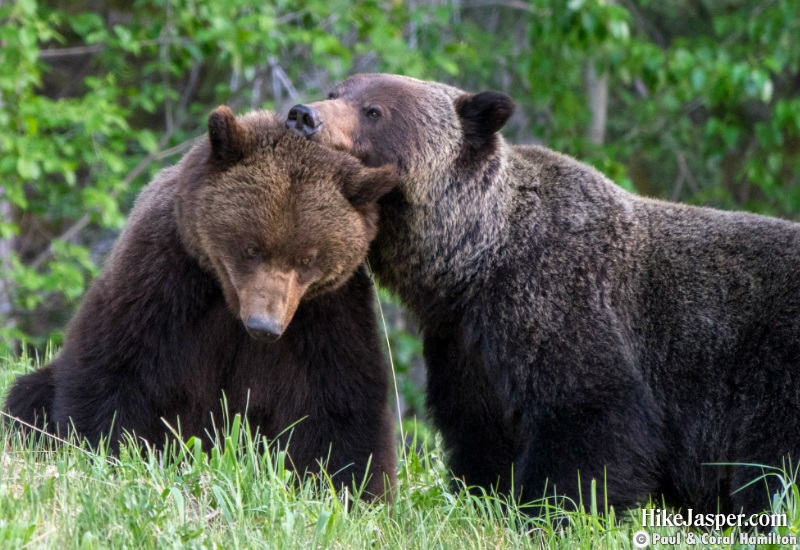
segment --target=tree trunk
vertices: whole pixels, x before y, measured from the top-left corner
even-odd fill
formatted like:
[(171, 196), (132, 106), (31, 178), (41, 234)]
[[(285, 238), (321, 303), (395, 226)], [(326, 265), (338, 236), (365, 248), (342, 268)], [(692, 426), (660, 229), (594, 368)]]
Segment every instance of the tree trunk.
[(597, 73), (594, 60), (590, 59), (587, 64), (586, 69), (586, 82), (589, 107), (591, 115), (591, 123), (589, 128), (588, 137), (591, 143), (598, 145), (604, 144), (606, 126), (608, 99), (608, 72), (598, 75)]
[[(13, 248), (13, 235), (6, 238), (0, 237), (0, 324), (6, 329), (13, 329), (15, 325), (15, 320), (13, 315), (12, 290), (12, 281), (5, 275), (10, 268), (10, 260)], [(12, 208), (5, 196), (5, 190), (0, 186), (0, 220), (8, 221), (12, 219)], [(6, 342), (7, 345), (12, 346), (13, 342)]]

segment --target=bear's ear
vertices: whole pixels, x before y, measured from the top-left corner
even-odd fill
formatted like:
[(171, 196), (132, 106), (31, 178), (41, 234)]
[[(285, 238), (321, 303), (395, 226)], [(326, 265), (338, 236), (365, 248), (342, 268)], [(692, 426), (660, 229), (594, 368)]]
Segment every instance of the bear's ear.
[(455, 99), (455, 109), (460, 119), (464, 135), (464, 145), (473, 154), (489, 148), (493, 149), (496, 142), (495, 134), (504, 126), (514, 111), (515, 105), (510, 97), (502, 93), (491, 91), (487, 91), (476, 94), (464, 94)]
[(344, 176), (345, 182), (343, 189), (343, 194), (355, 207), (376, 202), (399, 184), (399, 179), (394, 168), (390, 164), (379, 168), (371, 168), (360, 166)]
[(245, 131), (238, 123), (234, 114), (228, 106), (220, 106), (211, 113), (208, 120), (208, 130), (211, 147), (211, 159), (223, 168), (241, 160), (244, 155)]

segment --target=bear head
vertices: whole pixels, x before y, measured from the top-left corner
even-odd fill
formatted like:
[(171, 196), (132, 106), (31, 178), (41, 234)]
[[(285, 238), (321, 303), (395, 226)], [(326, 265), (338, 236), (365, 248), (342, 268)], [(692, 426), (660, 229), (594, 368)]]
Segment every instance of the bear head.
[(297, 105), (290, 110), (285, 125), (295, 133), (356, 156), (369, 166), (393, 165), (409, 181), (451, 179), (454, 170), (461, 174), (480, 172), (481, 166), (494, 155), (499, 143), (498, 133), (514, 111), (514, 103), (507, 95), (490, 91), (473, 94), (439, 83), (422, 81), (404, 76), (384, 74), (358, 74), (334, 86), (324, 101)]
[(377, 231), (378, 199), (396, 185), (393, 168), (368, 168), (349, 155), (329, 149), (292, 134), (274, 114), (258, 111), (238, 118), (224, 105), (213, 111), (208, 120), (208, 139), (201, 141), (182, 163), (182, 186), (177, 196), (176, 211), (180, 236), (189, 253), (219, 280), (228, 306), (254, 338), (274, 341), (284, 332), (301, 301), (335, 289), (344, 283), (364, 260)]

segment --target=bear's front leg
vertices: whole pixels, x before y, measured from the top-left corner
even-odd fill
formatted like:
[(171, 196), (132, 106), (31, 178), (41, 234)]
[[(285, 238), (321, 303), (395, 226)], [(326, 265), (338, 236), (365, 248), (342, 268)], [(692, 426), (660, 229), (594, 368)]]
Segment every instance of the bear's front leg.
[(569, 510), (589, 506), (592, 480), (597, 481), (597, 499), (600, 506), (606, 501), (617, 510), (643, 504), (659, 489), (659, 466), (664, 447), (660, 422), (654, 407), (634, 387), (614, 395), (604, 392), (603, 399), (594, 399), (590, 396), (583, 396), (572, 403), (549, 407), (537, 412), (536, 416), (528, 419), (528, 447), (524, 452), (518, 487), (522, 502), (534, 502), (537, 514), (543, 512), (541, 506), (552, 504), (552, 499), (544, 503), (538, 499), (556, 497), (557, 504)]
[(364, 487), (363, 499), (370, 500), (377, 499), (391, 502), (393, 489), (396, 482), (397, 461), (396, 456), (393, 420), (388, 410), (378, 411), (352, 411), (360, 414), (319, 414), (308, 417), (297, 424), (291, 432), (282, 438), (282, 447), (288, 442), (288, 454), (298, 474), (311, 473), (318, 474), (322, 465), (337, 491)]

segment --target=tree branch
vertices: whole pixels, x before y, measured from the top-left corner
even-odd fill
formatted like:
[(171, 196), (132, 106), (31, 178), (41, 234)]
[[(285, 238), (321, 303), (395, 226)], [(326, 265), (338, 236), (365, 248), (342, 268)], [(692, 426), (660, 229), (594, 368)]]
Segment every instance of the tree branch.
[(95, 45), (62, 48), (58, 49), (52, 49), (40, 50), (39, 57), (43, 59), (62, 57), (88, 55), (98, 53), (106, 48), (106, 44), (93, 44)]
[(299, 101), (300, 96), (295, 87), (292, 83), (288, 76), (278, 63), (275, 57), (270, 56), (269, 60), (270, 66), (272, 69), (273, 78), (278, 80), (293, 101)]
[(470, 2), (466, 2), (462, 5), (462, 9), (477, 9), (487, 7), (503, 7), (516, 10), (524, 11), (530, 13), (535, 13), (536, 11), (533, 6), (526, 2), (515, 0), (474, 0)]

